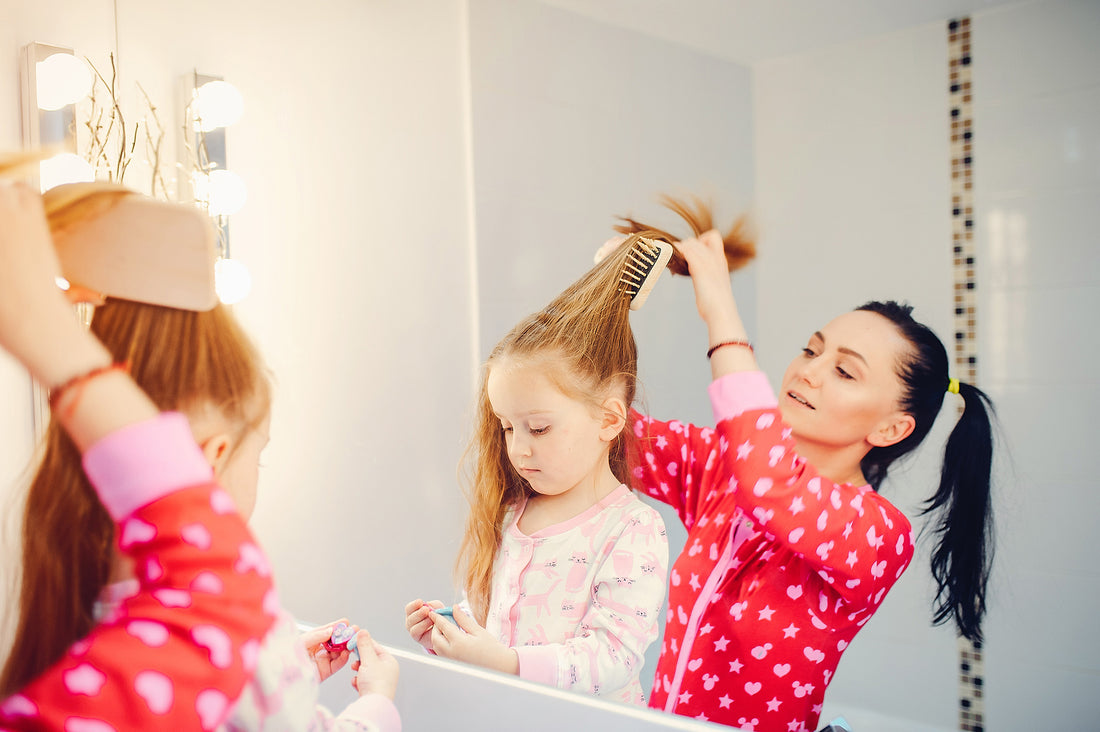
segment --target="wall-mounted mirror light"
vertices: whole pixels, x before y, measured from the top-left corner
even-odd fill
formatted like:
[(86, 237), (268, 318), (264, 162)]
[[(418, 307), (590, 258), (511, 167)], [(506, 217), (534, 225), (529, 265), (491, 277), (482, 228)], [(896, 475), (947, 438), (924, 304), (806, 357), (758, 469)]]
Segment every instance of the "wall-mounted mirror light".
[(31, 43), (23, 48), (21, 83), (23, 122), (23, 144), (28, 149), (43, 148), (56, 151), (56, 155), (40, 163), (39, 187), (43, 191), (63, 183), (94, 180), (94, 172), (91, 166), (77, 154), (76, 105), (90, 93), (93, 85), (93, 75), (87, 64), (74, 56), (72, 49), (41, 43)]
[(243, 113), (243, 100), (238, 90), (220, 78), (195, 72), (184, 77), (185, 119), (183, 149), (189, 152), (185, 170), (194, 201), (205, 209), (216, 222), (218, 231), (218, 259), (215, 271), (216, 290), (222, 303), (231, 304), (241, 301), (251, 289), (251, 277), (246, 267), (238, 261), (231, 259), (228, 217), (238, 212), (246, 201), (247, 191), (243, 180), (227, 168), (225, 128), (239, 120)]

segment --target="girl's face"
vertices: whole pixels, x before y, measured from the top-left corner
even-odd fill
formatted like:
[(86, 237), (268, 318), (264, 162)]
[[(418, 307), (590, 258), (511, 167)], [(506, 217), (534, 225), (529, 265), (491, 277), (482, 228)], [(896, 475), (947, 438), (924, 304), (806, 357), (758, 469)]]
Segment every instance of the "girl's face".
[(599, 479), (610, 472), (607, 466), (609, 445), (620, 430), (607, 424), (608, 420), (589, 405), (566, 395), (548, 378), (543, 367), (505, 356), (496, 360), (490, 369), (486, 383), (487, 395), (503, 431), (510, 462), (521, 476), (526, 479), (537, 493), (549, 496), (563, 495), (580, 486), (595, 486)]
[(853, 311), (839, 316), (810, 338), (803, 352), (792, 361), (784, 376), (779, 396), (779, 405), (784, 421), (792, 427), (795, 438), (801, 442), (832, 448), (844, 448), (862, 444), (867, 448), (897, 442), (911, 431), (910, 418), (898, 409), (904, 387), (897, 372), (899, 360), (912, 348), (889, 320), (875, 313), (864, 311)]
[(248, 429), (228, 457), (217, 476), (220, 484), (233, 498), (237, 505), (239, 511), (246, 521), (250, 519), (256, 505), (260, 462), (260, 456), (269, 441), (270, 425), (270, 413), (258, 426)]
[(192, 430), (207, 460), (211, 465), (219, 485), (233, 498), (242, 517), (248, 521), (256, 506), (260, 456), (269, 441), (270, 421), (269, 411), (259, 423), (248, 426), (242, 431), (239, 421), (229, 419), (215, 408), (208, 406), (187, 411)]

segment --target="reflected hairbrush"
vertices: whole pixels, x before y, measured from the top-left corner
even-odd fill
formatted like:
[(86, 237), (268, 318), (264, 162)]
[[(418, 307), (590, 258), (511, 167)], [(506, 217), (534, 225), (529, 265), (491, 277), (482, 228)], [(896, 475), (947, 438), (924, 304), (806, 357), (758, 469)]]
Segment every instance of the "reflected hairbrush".
[(638, 310), (644, 303), (660, 275), (666, 267), (673, 253), (672, 245), (661, 240), (638, 237), (631, 243), (631, 250), (624, 264), (620, 279), (623, 289), (631, 298), (630, 310)]

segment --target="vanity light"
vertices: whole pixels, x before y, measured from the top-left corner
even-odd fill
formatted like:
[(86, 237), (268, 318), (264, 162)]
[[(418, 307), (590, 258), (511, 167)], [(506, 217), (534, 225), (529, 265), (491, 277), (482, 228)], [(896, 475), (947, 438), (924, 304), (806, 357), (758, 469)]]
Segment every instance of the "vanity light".
[(218, 128), (232, 125), (240, 119), (243, 113), (243, 98), (239, 91), (231, 84), (222, 80), (208, 81), (196, 89), (193, 107), (196, 123), (203, 132), (209, 132)]
[(245, 298), (251, 290), (252, 277), (246, 267), (238, 261), (227, 258), (221, 258), (215, 264), (215, 290), (221, 302), (228, 305), (234, 304)]
[(187, 97), (187, 123), (183, 128), (187, 137), (183, 146), (192, 152), (189, 162), (192, 199), (213, 218), (218, 230), (218, 257), (215, 268), (215, 289), (222, 304), (233, 304), (243, 299), (251, 290), (251, 276), (244, 265), (230, 257), (228, 217), (238, 212), (246, 201), (247, 193), (243, 179), (227, 169), (225, 127), (239, 120), (243, 112), (243, 97), (234, 86), (217, 77), (202, 75), (195, 72), (186, 76), (184, 80)]
[(209, 213), (213, 216), (227, 216), (237, 213), (243, 206), (247, 197), (247, 192), (243, 180), (236, 174), (227, 170), (214, 170), (208, 175)]
[(41, 43), (30, 43), (22, 49), (21, 72), (23, 143), (26, 148), (58, 150), (58, 154), (40, 163), (39, 180), (40, 190), (44, 191), (62, 183), (90, 181), (94, 179), (94, 169), (77, 154), (76, 125), (76, 104), (90, 93), (94, 80), (88, 64), (74, 56), (72, 49)]
[(42, 61), (36, 62), (36, 79), (37, 107), (42, 110), (55, 111), (68, 105), (77, 103), (90, 93), (93, 82), (92, 74), (86, 63), (77, 59), (72, 53), (57, 52), (52, 54)]
[(39, 177), (40, 191), (44, 192), (58, 185), (77, 182), (90, 182), (95, 180), (94, 170), (88, 162), (74, 153), (61, 153), (40, 162)]

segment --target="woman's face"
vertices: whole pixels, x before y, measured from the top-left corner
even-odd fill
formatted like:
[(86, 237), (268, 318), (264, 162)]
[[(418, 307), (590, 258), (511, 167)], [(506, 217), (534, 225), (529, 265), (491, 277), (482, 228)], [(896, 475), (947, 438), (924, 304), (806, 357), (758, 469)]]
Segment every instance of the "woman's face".
[(791, 362), (785, 373), (779, 395), (779, 406), (785, 422), (791, 426), (795, 437), (800, 442), (841, 449), (862, 443), (868, 448), (882, 444), (893, 444), (909, 433), (899, 434), (896, 429), (897, 420), (906, 418), (899, 408), (903, 387), (897, 371), (899, 362), (912, 348), (889, 320), (875, 313), (864, 311), (853, 311), (840, 316), (812, 335), (802, 353)]

